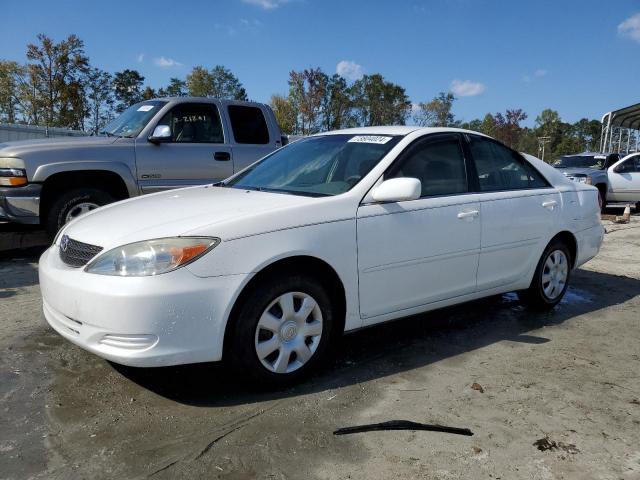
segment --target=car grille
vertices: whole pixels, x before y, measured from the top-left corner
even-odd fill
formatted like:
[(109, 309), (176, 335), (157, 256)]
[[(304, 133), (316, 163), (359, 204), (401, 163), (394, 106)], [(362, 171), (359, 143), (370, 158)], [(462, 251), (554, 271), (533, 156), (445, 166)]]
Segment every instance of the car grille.
[(90, 259), (94, 257), (104, 249), (102, 247), (84, 243), (72, 239), (64, 235), (61, 240), (59, 249), (60, 257), (65, 264), (74, 267), (80, 267), (86, 265)]

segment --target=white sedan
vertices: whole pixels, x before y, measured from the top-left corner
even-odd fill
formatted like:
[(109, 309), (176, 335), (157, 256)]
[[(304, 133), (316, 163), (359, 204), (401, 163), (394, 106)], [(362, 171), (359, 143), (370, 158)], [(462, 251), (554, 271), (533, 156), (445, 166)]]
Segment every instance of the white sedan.
[(565, 294), (572, 270), (597, 254), (603, 238), (596, 187), (571, 182), (551, 167), (532, 157), (526, 158), (489, 137), (458, 129), (403, 127), (371, 127), (338, 131), (302, 139), (269, 155), (220, 184), (169, 191), (128, 200), (92, 211), (65, 226), (39, 263), (45, 317), (51, 326), (70, 341), (112, 362), (144, 367), (215, 361), (227, 358), (255, 379), (275, 386), (295, 380), (316, 367), (337, 335), (382, 322), (509, 291), (518, 291), (530, 306), (547, 309), (555, 306)]

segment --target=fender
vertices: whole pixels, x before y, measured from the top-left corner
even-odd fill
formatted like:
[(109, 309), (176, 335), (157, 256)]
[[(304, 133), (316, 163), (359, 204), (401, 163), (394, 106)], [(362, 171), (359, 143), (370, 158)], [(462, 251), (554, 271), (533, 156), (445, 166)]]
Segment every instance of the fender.
[(127, 165), (122, 162), (100, 161), (71, 161), (67, 162), (49, 163), (44, 165), (38, 166), (33, 176), (32, 182), (43, 183), (46, 179), (55, 174), (83, 171), (99, 170), (112, 172), (117, 174), (124, 182), (130, 197), (138, 196), (140, 192), (133, 173)]

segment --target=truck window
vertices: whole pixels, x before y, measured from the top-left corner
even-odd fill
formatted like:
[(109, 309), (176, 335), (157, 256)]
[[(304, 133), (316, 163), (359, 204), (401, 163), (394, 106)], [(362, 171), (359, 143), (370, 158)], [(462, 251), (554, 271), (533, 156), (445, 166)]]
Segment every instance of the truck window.
[(254, 107), (235, 105), (230, 105), (228, 109), (231, 125), (236, 143), (241, 144), (265, 144), (269, 143), (269, 134), (267, 124), (263, 113), (261, 109)]
[(222, 127), (218, 110), (215, 104), (179, 104), (164, 116), (157, 125), (167, 125), (171, 128), (172, 138), (172, 142), (179, 143), (223, 143), (224, 139)]

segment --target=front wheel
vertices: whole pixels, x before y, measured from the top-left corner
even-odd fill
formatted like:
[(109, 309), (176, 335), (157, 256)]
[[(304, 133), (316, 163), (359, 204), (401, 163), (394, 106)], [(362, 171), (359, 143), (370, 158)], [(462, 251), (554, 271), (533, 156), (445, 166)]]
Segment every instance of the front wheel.
[(520, 298), (529, 306), (538, 310), (550, 310), (561, 301), (568, 287), (568, 283), (570, 278), (572, 261), (570, 252), (566, 245), (561, 241), (557, 240), (548, 245), (540, 259), (530, 286), (527, 290), (519, 293)]
[(231, 341), (230, 350), (234, 365), (262, 385), (269, 387), (281, 387), (298, 381), (317, 367), (326, 353), (333, 331), (335, 310), (326, 291), (315, 278), (299, 275), (293, 275), (262, 282), (247, 296), (244, 304), (240, 309)]
[(101, 206), (114, 202), (115, 200), (109, 193), (95, 188), (81, 188), (64, 192), (55, 199), (48, 211), (46, 219), (46, 228), (49, 234), (53, 237), (63, 225), (80, 216)]

